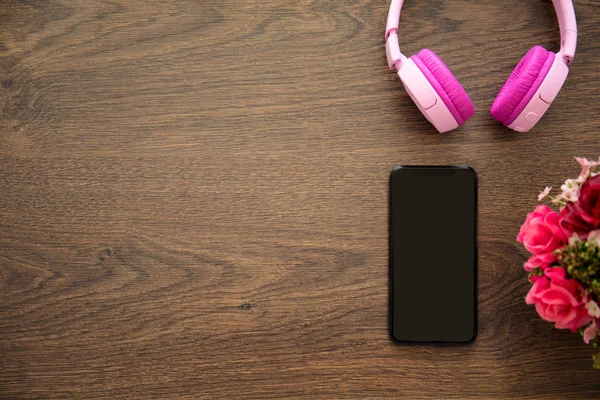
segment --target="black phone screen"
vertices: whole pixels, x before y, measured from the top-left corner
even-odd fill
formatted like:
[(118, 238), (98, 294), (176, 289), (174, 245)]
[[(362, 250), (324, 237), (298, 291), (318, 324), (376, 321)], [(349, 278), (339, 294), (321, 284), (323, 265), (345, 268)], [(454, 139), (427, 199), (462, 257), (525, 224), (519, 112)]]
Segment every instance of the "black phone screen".
[(477, 284), (476, 280), (477, 256), (476, 244), (477, 218), (477, 180), (475, 171), (467, 167), (398, 167), (392, 171), (390, 179), (390, 335), (394, 341), (405, 343), (469, 343), (475, 340), (477, 329)]

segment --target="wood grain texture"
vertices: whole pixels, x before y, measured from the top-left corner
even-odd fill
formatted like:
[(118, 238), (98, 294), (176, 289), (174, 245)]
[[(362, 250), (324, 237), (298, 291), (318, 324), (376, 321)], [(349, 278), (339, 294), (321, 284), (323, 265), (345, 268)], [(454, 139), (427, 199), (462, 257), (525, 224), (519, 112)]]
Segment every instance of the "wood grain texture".
[[(477, 114), (463, 129), (447, 135), (435, 134), (386, 65), (383, 36), (388, 0), (304, 0), (42, 1), (0, 1), (0, 398), (6, 399), (313, 398), (600, 398), (600, 374), (591, 370), (591, 351), (579, 338), (543, 322), (523, 300), (528, 287), (522, 266), (527, 254), (514, 240), (526, 213), (536, 205), (536, 191), (578, 173), (573, 156), (598, 156), (600, 124), (600, 3), (596, 0), (575, 0), (580, 32), (578, 52), (565, 88), (534, 132), (519, 135), (498, 125), (486, 111), (519, 58), (536, 43), (556, 52), (559, 43), (556, 18), (550, 1), (526, 0), (406, 1), (402, 29), (402, 49), (410, 55), (427, 46), (437, 52), (455, 72), (476, 105)], [(469, 164), (478, 171), (480, 184), (479, 339), (470, 347), (405, 347), (392, 345), (387, 334), (387, 189), (389, 171), (397, 164)]]

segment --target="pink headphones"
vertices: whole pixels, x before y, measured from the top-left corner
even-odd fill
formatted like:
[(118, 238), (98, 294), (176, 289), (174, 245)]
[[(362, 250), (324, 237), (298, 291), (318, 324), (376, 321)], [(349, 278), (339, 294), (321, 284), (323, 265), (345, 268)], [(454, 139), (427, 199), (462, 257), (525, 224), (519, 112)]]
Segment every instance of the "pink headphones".
[[(491, 108), (491, 115), (506, 126), (516, 131), (523, 132), (529, 131), (541, 118), (557, 95), (564, 83), (568, 74), (568, 66), (574, 58), (577, 40), (577, 25), (572, 0), (552, 0), (558, 17), (561, 36), (561, 51), (556, 54), (538, 46), (533, 47), (521, 60), (509, 77), (500, 91)], [(432, 50), (424, 49), (409, 58), (405, 57), (400, 51), (398, 36), (398, 28), (401, 10), (404, 0), (391, 0), (385, 35), (387, 60), (390, 70), (396, 70), (405, 88), (420, 110), (439, 132), (447, 132), (464, 124), (474, 113), (474, 106), (463, 88), (443, 61)]]

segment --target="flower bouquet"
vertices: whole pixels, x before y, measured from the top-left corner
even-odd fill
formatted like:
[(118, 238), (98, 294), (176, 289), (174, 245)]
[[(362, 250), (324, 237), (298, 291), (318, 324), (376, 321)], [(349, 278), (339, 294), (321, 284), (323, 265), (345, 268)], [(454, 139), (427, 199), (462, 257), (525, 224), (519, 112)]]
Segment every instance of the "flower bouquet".
[[(523, 266), (529, 273), (529, 280), (532, 286), (525, 299), (527, 304), (534, 304), (538, 313), (545, 321), (553, 322), (558, 329), (570, 329), (573, 333), (578, 332), (582, 335), (585, 343), (597, 348), (600, 322), (600, 309), (598, 305), (600, 298), (600, 161), (590, 161), (584, 158), (575, 158), (581, 166), (581, 173), (577, 179), (568, 179), (561, 187), (561, 193), (551, 197), (549, 187), (540, 193), (538, 200), (550, 199), (551, 203), (557, 207), (558, 212), (546, 205), (538, 205), (534, 211), (528, 214), (526, 220), (520, 229), (517, 239), (532, 255)], [(594, 354), (594, 368), (600, 369), (600, 354)]]

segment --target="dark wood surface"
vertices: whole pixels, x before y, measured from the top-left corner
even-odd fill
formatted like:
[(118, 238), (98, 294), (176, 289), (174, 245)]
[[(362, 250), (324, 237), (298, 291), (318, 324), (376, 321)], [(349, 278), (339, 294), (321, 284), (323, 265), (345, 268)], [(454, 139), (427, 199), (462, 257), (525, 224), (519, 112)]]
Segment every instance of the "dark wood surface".
[[(521, 56), (535, 44), (558, 50), (557, 21), (550, 1), (526, 0), (406, 1), (401, 33), (403, 50), (410, 55), (427, 46), (437, 52), (453, 70), (476, 104), (477, 114), (464, 128), (447, 135), (435, 134), (386, 65), (383, 36), (388, 0), (94, 1), (9, 1), (0, 2), (0, 399), (94, 399), (301, 398), (600, 398), (600, 373), (591, 370), (591, 350), (579, 338), (542, 321), (524, 299), (528, 286), (522, 266), (527, 254), (514, 240), (526, 213), (536, 205), (537, 190), (578, 174), (573, 156), (599, 156), (600, 108), (600, 3), (596, 0), (575, 0), (580, 32), (577, 56), (564, 90), (534, 132), (519, 135), (497, 124), (487, 113), (495, 95)], [(387, 335), (387, 197), (388, 173), (397, 164), (469, 164), (478, 171), (480, 183), (479, 339), (470, 347), (405, 347), (392, 345)]]

